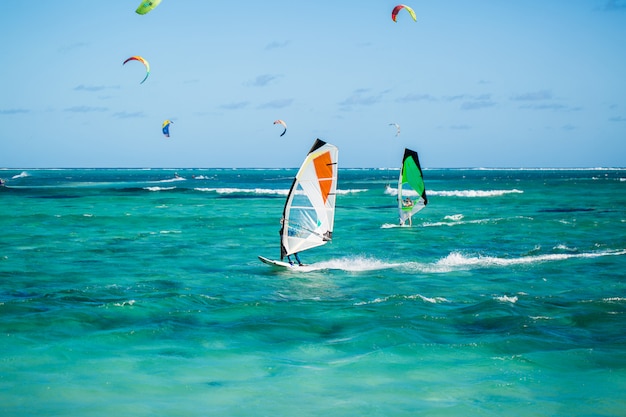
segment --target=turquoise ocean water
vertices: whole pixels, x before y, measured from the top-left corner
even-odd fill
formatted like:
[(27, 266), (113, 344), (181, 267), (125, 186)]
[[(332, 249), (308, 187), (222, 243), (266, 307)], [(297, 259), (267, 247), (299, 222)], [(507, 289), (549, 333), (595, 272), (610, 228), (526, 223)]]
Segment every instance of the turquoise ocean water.
[(334, 238), (331, 244), (300, 254), (307, 267), (299, 272), (274, 270), (257, 260), (257, 254), (275, 259), (279, 254), (278, 230), (284, 199), (296, 170), (192, 169), (168, 170), (0, 170), (8, 185), (0, 193), (0, 416), (625, 416), (626, 404), (626, 170), (606, 169), (572, 170), (424, 170), (430, 204), (414, 218), (412, 228), (396, 226), (395, 196), (385, 193), (385, 185), (396, 181), (398, 170), (340, 169)]

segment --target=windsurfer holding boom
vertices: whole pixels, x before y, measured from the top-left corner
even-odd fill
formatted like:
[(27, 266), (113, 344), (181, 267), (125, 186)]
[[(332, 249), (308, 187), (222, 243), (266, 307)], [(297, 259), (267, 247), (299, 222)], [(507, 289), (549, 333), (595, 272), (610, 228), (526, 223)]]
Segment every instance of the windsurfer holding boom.
[[(408, 197), (406, 197), (402, 202), (403, 209), (404, 208), (409, 208), (413, 207), (413, 201)], [(412, 214), (409, 214), (408, 216), (408, 220), (409, 226), (412, 226)], [(405, 221), (401, 221), (401, 225), (403, 225)]]

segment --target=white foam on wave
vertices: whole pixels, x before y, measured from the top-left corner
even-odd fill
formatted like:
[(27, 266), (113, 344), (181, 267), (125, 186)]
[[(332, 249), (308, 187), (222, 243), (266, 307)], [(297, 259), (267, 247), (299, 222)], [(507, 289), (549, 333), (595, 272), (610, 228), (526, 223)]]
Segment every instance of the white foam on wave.
[(427, 297), (420, 294), (416, 294), (414, 295), (395, 295), (383, 297), (376, 298), (372, 300), (366, 301), (362, 301), (354, 303), (355, 306), (365, 305), (376, 304), (384, 303), (389, 301), (401, 299), (402, 300), (416, 300), (418, 299), (428, 303), (436, 304), (437, 303), (448, 302), (448, 300), (442, 297)]
[[(429, 196), (456, 197), (477, 198), (492, 197), (496, 197), (508, 194), (520, 194), (524, 192), (521, 190), (513, 189), (511, 190), (443, 190), (439, 191), (435, 190), (427, 190), (426, 193)], [(388, 195), (395, 196), (398, 194), (397, 189), (391, 187), (387, 185), (384, 192)], [(408, 196), (415, 197), (419, 194), (414, 190), (406, 189), (408, 190), (403, 190), (403, 195)]]
[[(443, 219), (447, 221), (431, 222), (427, 222), (423, 223), (423, 227), (453, 226), (471, 224), (481, 224), (492, 223), (507, 220), (507, 218), (478, 219), (472, 220), (463, 220), (464, 216), (461, 214), (455, 214), (457, 215), (445, 216)], [(524, 216), (514, 216), (513, 219), (525, 219), (532, 220), (532, 218)]]
[(578, 250), (575, 248), (571, 248), (563, 244), (558, 244), (552, 249), (559, 250), (567, 251), (570, 252), (574, 252)]
[(167, 191), (175, 189), (177, 187), (160, 187), (156, 186), (158, 187), (144, 187), (143, 189), (150, 191)]
[(337, 189), (336, 192), (336, 194), (341, 195), (353, 194), (365, 192), (369, 191), (366, 189), (351, 189), (343, 190)]
[(443, 218), (446, 220), (457, 221), (459, 221), (464, 218), (463, 214), (457, 214), (453, 215), (447, 215)]
[[(277, 189), (255, 188), (245, 189), (247, 188), (242, 188), (224, 187), (220, 188), (199, 187), (193, 189), (201, 192), (214, 192), (218, 194), (245, 194), (268, 195), (275, 195), (284, 196), (288, 195), (289, 189)], [(366, 192), (366, 189), (349, 189), (347, 190), (337, 190), (335, 194), (342, 195), (355, 193)]]
[(288, 190), (267, 189), (261, 188), (246, 189), (238, 188), (214, 188), (200, 187), (198, 188), (194, 188), (194, 190), (202, 192), (213, 192), (219, 194), (247, 194), (270, 195), (288, 195)]
[(309, 265), (310, 267), (314, 267), (318, 269), (338, 269), (351, 272), (360, 272), (378, 270), (394, 268), (402, 264), (384, 262), (379, 260), (363, 257), (347, 257), (345, 258), (333, 259), (328, 261), (324, 261)]
[(518, 297), (516, 296), (512, 296), (502, 295), (504, 296), (498, 296), (493, 298), (496, 300), (502, 302), (506, 302), (514, 304), (515, 303), (518, 301)]
[[(480, 219), (476, 220), (462, 221), (465, 215), (461, 214), (456, 214), (454, 215), (448, 215), (443, 218), (447, 221), (433, 222), (425, 222), (421, 225), (424, 227), (451, 226), (459, 225), (464, 224), (480, 224), (487, 223), (491, 221), (496, 221), (502, 219)], [(383, 229), (388, 229), (402, 227), (411, 227), (405, 223), (405, 225), (386, 223), (380, 226)]]
[(402, 225), (394, 223), (395, 224), (390, 223), (386, 223), (382, 225), (381, 226), (382, 229), (399, 228), (409, 228), (412, 227), (407, 224)]
[(626, 255), (626, 248), (619, 250), (610, 250), (604, 251), (573, 254), (569, 253), (536, 255), (516, 258), (501, 258), (486, 256), (466, 256), (458, 252), (454, 252), (437, 262), (433, 265), (442, 272), (446, 272), (453, 269), (479, 267), (507, 266), (529, 264), (572, 259), (579, 258), (594, 258), (606, 256), (617, 256)]
[(434, 222), (426, 222), (422, 225), (425, 227), (451, 226), (470, 224), (483, 224), (495, 221), (502, 220), (500, 219), (486, 219), (466, 220), (464, 221), (460, 219), (456, 220), (450, 219), (446, 219), (450, 221)]
[(327, 270), (342, 270), (348, 272), (363, 272), (388, 269), (400, 267), (404, 264), (400, 263), (391, 263), (361, 256), (353, 256), (312, 263), (307, 263), (307, 259), (302, 259), (305, 265), (286, 270), (302, 272), (311, 272)]
[(516, 189), (511, 190), (459, 190), (441, 191), (437, 191), (431, 190), (427, 191), (427, 195), (431, 195), (449, 197), (465, 197), (469, 198), (484, 197), (495, 197), (504, 195), (509, 194), (520, 194), (524, 191)]
[[(432, 263), (414, 262), (392, 262), (359, 256), (339, 258), (308, 264), (303, 260), (307, 265), (293, 269), (302, 272), (309, 272), (325, 270), (340, 270), (348, 272), (365, 272), (389, 269), (400, 269), (412, 273), (444, 273), (475, 268), (501, 267), (559, 261), (580, 258), (594, 258), (608, 256), (621, 256), (626, 255), (626, 249), (608, 250), (596, 252), (578, 253), (574, 254), (570, 253), (537, 255), (514, 258), (501, 258), (486, 256), (468, 256), (458, 252), (453, 252), (441, 259)], [(509, 299), (503, 299), (500, 301), (514, 302), (518, 300)], [(433, 300), (442, 301), (437, 299)]]
[(176, 176), (176, 177), (168, 179), (160, 180), (156, 182), (162, 183), (165, 183), (181, 181), (185, 181), (186, 179), (186, 178), (178, 176)]

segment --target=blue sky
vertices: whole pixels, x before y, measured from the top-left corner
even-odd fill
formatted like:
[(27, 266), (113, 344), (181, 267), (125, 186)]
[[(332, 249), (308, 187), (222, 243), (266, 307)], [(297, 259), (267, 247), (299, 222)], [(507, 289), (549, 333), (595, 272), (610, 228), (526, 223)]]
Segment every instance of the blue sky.
[[(398, 167), (404, 146), (418, 150), (423, 167), (626, 167), (626, 0), (432, 1), (406, 0), (417, 14), (417, 23), (401, 12), (396, 24), (389, 17), (396, 2), (380, 0), (342, 1), (246, 1), (230, 2), (163, 0), (160, 6), (143, 17), (134, 12), (140, 0), (113, 0), (98, 2), (60, 1), (0, 3), (0, 37), (3, 41), (0, 71), (0, 168), (95, 167), (297, 167), (316, 137), (339, 146), (341, 167)], [(151, 63), (151, 74), (143, 85), (144, 68), (139, 62), (121, 63), (131, 55), (141, 55)], [(169, 140), (159, 130), (164, 119), (174, 120)], [(281, 118), (289, 125), (286, 135), (280, 138), (281, 128), (272, 123)], [(398, 123), (402, 129), (399, 137), (388, 123)]]

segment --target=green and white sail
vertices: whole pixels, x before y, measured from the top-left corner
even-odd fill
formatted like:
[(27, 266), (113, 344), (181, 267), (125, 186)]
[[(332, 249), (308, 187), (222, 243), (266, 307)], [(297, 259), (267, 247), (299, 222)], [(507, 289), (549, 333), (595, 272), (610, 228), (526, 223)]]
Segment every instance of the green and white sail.
[(307, 155), (294, 179), (286, 200), (281, 221), (282, 226), (280, 231), (281, 239), (281, 260), (286, 256), (322, 245), (331, 240), (334, 223), (337, 177), (337, 171), (338, 151), (337, 147), (317, 139)]
[(400, 224), (404, 224), (410, 217), (424, 208), (428, 202), (425, 189), (424, 179), (417, 152), (405, 148), (402, 164), (399, 176), (397, 198)]

